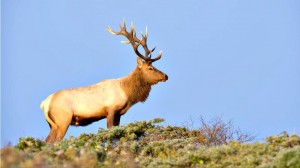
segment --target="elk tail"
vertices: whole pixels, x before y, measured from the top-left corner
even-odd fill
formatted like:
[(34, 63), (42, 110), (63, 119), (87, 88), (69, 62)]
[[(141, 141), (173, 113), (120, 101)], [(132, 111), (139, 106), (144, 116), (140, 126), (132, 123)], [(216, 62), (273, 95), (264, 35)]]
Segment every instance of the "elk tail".
[(40, 107), (44, 112), (45, 117), (51, 128), (56, 129), (57, 129), (58, 126), (54, 122), (49, 116), (49, 108), (51, 100), (52, 100), (53, 94), (52, 94), (46, 98), (41, 104)]

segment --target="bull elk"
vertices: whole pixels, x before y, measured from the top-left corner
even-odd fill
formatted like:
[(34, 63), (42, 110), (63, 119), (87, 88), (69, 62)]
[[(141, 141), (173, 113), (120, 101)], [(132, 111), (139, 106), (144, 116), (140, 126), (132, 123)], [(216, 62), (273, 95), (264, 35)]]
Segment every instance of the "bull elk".
[[(139, 102), (144, 102), (147, 98), (151, 89), (151, 86), (156, 84), (159, 82), (165, 82), (168, 78), (168, 76), (154, 67), (152, 63), (160, 59), (162, 55), (161, 50), (156, 58), (151, 58), (153, 52), (155, 47), (149, 51), (147, 44), (147, 39), (148, 35), (147, 28), (140, 40), (136, 35), (135, 27), (131, 23), (131, 31), (127, 33), (125, 20), (122, 26), (120, 24), (120, 31), (116, 32), (108, 27), (107, 30), (114, 35), (122, 35), (126, 37), (128, 41), (121, 41), (122, 43), (131, 44), (137, 57), (137, 67), (127, 76), (116, 79), (108, 79), (92, 85), (84, 87), (62, 90), (50, 95), (42, 102), (40, 107), (44, 112), (45, 117), (50, 127), (50, 132), (45, 141), (51, 143), (62, 140), (66, 133), (68, 128), (70, 125), (81, 126), (85, 126), (107, 117), (107, 128), (111, 128), (113, 126), (119, 126), (121, 116), (125, 114), (131, 106)], [(141, 54), (137, 48), (142, 45), (146, 55)]]

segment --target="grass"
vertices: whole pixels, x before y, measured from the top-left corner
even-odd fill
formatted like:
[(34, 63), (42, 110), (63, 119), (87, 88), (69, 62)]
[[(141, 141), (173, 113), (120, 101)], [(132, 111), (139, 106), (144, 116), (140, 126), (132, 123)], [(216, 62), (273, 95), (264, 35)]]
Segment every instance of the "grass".
[(267, 137), (264, 142), (253, 142), (254, 137), (237, 129), (234, 128), (231, 122), (224, 122), (220, 119), (216, 118), (208, 124), (205, 120), (201, 119), (201, 127), (197, 129), (189, 129), (185, 127), (167, 126), (161, 126), (159, 123), (163, 122), (163, 119), (155, 119), (147, 122), (145, 121), (130, 123), (124, 126), (114, 127), (108, 130), (100, 129), (94, 134), (82, 134), (78, 137), (71, 137), (60, 142), (50, 145), (41, 140), (30, 137), (20, 138), (19, 143), (15, 146), (6, 147), (1, 149), (1, 167), (107, 167), (211, 167), (264, 167), (268, 168), (295, 167), (300, 167), (300, 137), (297, 135), (290, 135), (284, 132), (279, 135)]

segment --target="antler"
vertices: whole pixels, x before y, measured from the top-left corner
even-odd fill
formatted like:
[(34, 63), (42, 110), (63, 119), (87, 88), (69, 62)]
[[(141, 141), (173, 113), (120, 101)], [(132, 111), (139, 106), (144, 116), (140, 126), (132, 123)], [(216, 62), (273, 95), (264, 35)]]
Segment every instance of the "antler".
[[(137, 55), (138, 56), (147, 62), (149, 62), (151, 63), (156, 61), (160, 59), (162, 55), (162, 51), (160, 51), (157, 57), (153, 59), (151, 59), (152, 54), (156, 47), (152, 48), (154, 49), (149, 50), (147, 45), (148, 31), (146, 26), (146, 31), (145, 36), (143, 33), (141, 39), (137, 38), (135, 28), (132, 22), (131, 27), (131, 31), (127, 33), (125, 20), (123, 20), (123, 26), (119, 25), (120, 29), (120, 32), (117, 32), (113, 31), (109, 26), (107, 29), (111, 34), (116, 35), (121, 35), (125, 36), (128, 40), (129, 41), (122, 41), (120, 42), (124, 44), (128, 44), (130, 43), (133, 47), (134, 50)], [(145, 56), (141, 54), (138, 50), (138, 48), (141, 44), (142, 46), (145, 51)]]

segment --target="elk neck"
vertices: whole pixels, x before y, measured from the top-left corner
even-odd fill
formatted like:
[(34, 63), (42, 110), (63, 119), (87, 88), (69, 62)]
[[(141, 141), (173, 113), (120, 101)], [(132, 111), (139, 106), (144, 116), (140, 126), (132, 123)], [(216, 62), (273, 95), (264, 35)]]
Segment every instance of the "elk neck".
[(128, 97), (128, 102), (131, 102), (129, 103), (134, 104), (141, 101), (142, 102), (146, 101), (147, 98), (151, 89), (151, 85), (147, 83), (143, 77), (142, 72), (137, 66), (134, 71), (132, 73), (125, 77), (121, 80), (121, 85), (123, 89)]

